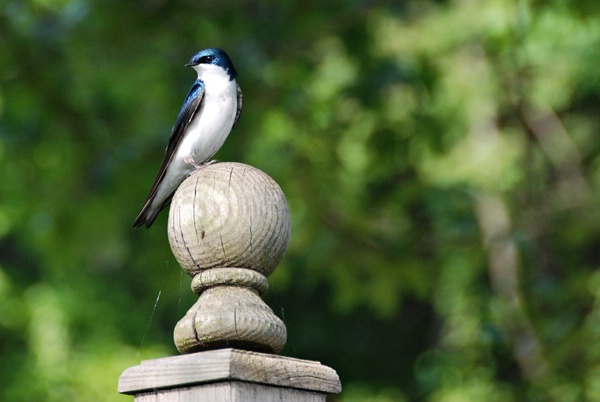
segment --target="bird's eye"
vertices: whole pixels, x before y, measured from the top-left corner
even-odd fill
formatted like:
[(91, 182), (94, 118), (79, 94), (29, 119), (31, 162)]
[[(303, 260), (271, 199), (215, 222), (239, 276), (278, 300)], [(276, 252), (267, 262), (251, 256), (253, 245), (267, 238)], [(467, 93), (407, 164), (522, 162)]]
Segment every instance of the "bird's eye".
[(208, 56), (204, 56), (200, 58), (200, 63), (204, 63), (209, 64), (214, 60), (214, 57), (209, 55)]

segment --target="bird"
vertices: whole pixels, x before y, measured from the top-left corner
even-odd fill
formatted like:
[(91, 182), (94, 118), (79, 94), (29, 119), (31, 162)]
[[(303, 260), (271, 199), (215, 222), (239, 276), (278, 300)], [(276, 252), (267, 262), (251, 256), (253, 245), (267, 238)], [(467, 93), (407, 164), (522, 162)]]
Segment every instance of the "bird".
[(177, 188), (194, 170), (202, 168), (216, 161), (209, 161), (222, 146), (240, 117), (243, 95), (240, 87), (236, 80), (237, 73), (230, 58), (224, 50), (217, 48), (207, 48), (194, 54), (186, 67), (192, 67), (197, 73), (197, 77), (183, 103), (170, 134), (164, 156), (156, 177), (141, 211), (133, 223), (134, 229), (143, 226), (150, 227), (161, 210), (168, 206)]

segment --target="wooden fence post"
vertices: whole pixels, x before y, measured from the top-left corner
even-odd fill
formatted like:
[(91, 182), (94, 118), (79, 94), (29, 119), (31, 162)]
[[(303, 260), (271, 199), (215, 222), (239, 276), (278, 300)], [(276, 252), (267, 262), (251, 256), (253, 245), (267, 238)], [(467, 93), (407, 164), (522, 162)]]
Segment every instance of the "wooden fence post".
[(290, 238), (290, 218), (285, 196), (273, 179), (258, 169), (239, 163), (218, 163), (206, 167), (191, 174), (176, 191), (170, 208), (168, 233), (172, 251), (183, 269), (193, 277), (192, 288), (199, 298), (177, 325), (174, 332), (175, 345), (183, 355), (147, 361), (125, 370), (119, 380), (118, 392), (134, 395), (135, 402), (206, 401), (210, 402), (245, 401), (325, 401), (326, 395), (340, 393), (341, 385), (336, 371), (317, 362), (288, 358), (275, 355), (284, 347), (287, 337), (285, 325), (259, 297), (268, 289), (267, 276), (273, 272), (285, 254)]

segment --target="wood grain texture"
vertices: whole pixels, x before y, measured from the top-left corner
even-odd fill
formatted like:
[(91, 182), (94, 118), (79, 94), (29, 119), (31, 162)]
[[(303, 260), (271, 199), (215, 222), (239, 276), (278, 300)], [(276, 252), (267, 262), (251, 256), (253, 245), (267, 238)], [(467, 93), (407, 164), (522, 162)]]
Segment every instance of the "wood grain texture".
[(285, 254), (291, 236), (291, 223), (286, 199), (279, 185), (265, 173), (255, 168), (244, 164), (227, 162), (210, 165), (192, 173), (177, 189), (170, 206), (168, 231), (169, 239), (173, 253), (184, 270), (193, 276), (204, 269), (216, 267), (241, 267), (255, 270), (267, 276), (272, 273)]
[(200, 296), (198, 300), (174, 328), (174, 340), (178, 350), (183, 353), (230, 347), (263, 352), (277, 353), (284, 347), (287, 337), (285, 325), (262, 300), (259, 296), (269, 288), (266, 276), (272, 273), (283, 257), (290, 240), (290, 217), (285, 197), (279, 186), (265, 173), (253, 167), (238, 163), (217, 163), (193, 172), (176, 191), (170, 207), (168, 231), (171, 249), (184, 270), (193, 277), (192, 290)]
[(198, 351), (228, 347), (275, 353), (279, 352), (285, 345), (287, 338), (287, 332), (284, 324), (263, 301), (258, 294), (258, 290), (265, 290), (266, 278), (257, 272), (240, 268), (224, 269), (214, 268), (199, 274), (194, 278), (193, 288), (200, 294), (198, 301), (190, 308), (183, 319), (179, 321), (175, 328), (174, 335), (175, 344), (181, 353), (189, 353)]
[(233, 349), (221, 349), (192, 354), (145, 361), (139, 365), (125, 370), (119, 380), (119, 392), (129, 394), (135, 394), (163, 389), (186, 387), (199, 384), (226, 381), (239, 381), (326, 393), (340, 393), (341, 385), (336, 372), (332, 369), (317, 362)]
[(238, 163), (218, 163), (196, 171), (185, 180), (175, 193), (170, 209), (168, 232), (172, 251), (184, 270), (193, 277), (192, 290), (200, 297), (175, 327), (174, 338), (178, 350), (185, 355), (147, 361), (124, 371), (119, 380), (119, 392), (134, 395), (137, 402), (212, 401), (295, 401), (324, 402), (326, 394), (340, 393), (341, 384), (335, 371), (317, 362), (289, 358), (257, 352), (277, 353), (284, 347), (287, 337), (285, 325), (262, 300), (261, 296), (268, 288), (267, 276), (273, 272), (285, 254), (290, 238), (290, 218), (286, 200), (280, 188), (269, 176), (257, 169)]
[(326, 394), (309, 391), (269, 386), (233, 381), (231, 382), (207, 384), (187, 388), (180, 388), (168, 390), (160, 390), (136, 395), (135, 402), (246, 402), (250, 401), (269, 402), (326, 402)]
[(192, 281), (192, 290), (199, 295), (205, 290), (215, 286), (224, 285), (240, 287), (249, 287), (257, 291), (261, 295), (268, 290), (268, 282), (265, 276), (252, 270), (236, 268), (214, 268), (202, 271), (195, 276)]

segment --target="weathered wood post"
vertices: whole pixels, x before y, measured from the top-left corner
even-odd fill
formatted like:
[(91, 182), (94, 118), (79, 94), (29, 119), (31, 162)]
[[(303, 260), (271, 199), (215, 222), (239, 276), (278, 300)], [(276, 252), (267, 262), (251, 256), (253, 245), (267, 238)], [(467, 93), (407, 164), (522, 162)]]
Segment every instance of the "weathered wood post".
[(340, 380), (334, 370), (317, 362), (288, 358), (275, 355), (284, 347), (287, 337), (285, 325), (259, 297), (268, 289), (267, 276), (273, 272), (285, 254), (290, 238), (290, 218), (285, 196), (276, 182), (262, 171), (241, 163), (217, 163), (192, 173), (176, 191), (170, 208), (168, 233), (172, 251), (183, 269), (193, 277), (192, 288), (199, 298), (177, 325), (174, 332), (175, 345), (183, 355), (147, 361), (125, 370), (119, 380), (119, 392), (134, 395), (135, 402), (206, 401), (325, 401), (326, 395), (341, 392)]

